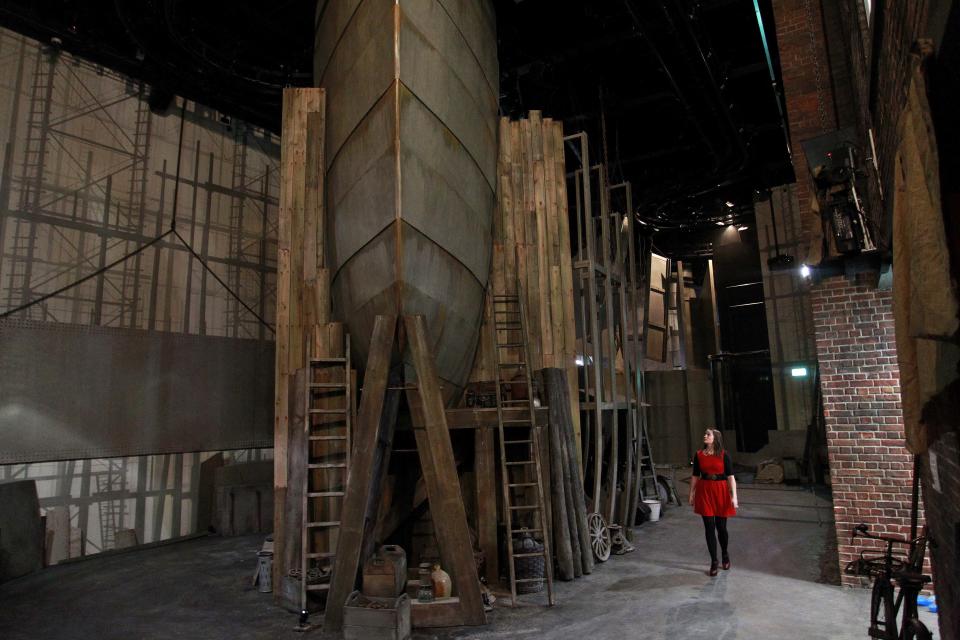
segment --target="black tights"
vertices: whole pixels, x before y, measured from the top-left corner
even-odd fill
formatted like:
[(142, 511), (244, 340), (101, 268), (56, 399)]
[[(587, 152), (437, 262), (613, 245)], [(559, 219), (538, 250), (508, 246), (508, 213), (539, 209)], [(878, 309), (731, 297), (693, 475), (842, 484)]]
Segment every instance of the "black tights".
[(716, 546), (717, 539), (719, 539), (722, 555), (724, 558), (728, 557), (728, 542), (729, 538), (727, 528), (727, 517), (702, 516), (704, 526), (707, 545), (713, 563), (717, 561)]

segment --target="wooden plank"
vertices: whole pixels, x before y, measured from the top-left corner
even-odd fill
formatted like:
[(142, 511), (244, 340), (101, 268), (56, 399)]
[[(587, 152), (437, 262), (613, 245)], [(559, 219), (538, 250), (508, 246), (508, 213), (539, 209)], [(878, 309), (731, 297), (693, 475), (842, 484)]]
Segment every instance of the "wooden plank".
[(497, 502), (498, 488), (496, 484), (495, 433), (492, 429), (478, 429), (475, 433), (475, 453), (474, 470), (476, 478), (477, 530), (479, 546), (485, 557), (485, 575), (488, 584), (495, 584), (499, 579), (499, 561), (497, 527)]
[[(528, 367), (535, 367), (534, 363), (540, 361), (540, 343), (538, 339), (539, 323), (536, 319), (535, 310), (531, 311), (531, 296), (535, 294), (531, 282), (531, 274), (536, 274), (536, 267), (531, 265), (531, 261), (535, 261), (536, 253), (534, 245), (524, 244), (518, 244), (516, 261), (519, 278), (517, 285), (519, 288), (518, 295), (523, 301), (525, 314), (523, 331), (526, 333), (525, 337), (529, 347), (528, 351), (530, 360)], [(510, 359), (503, 359), (504, 362), (519, 362), (523, 356), (522, 346), (510, 350)], [(522, 372), (507, 370), (511, 374), (515, 372), (517, 377), (522, 377)], [(511, 336), (510, 341), (514, 343), (519, 342)]]
[(515, 286), (520, 275), (519, 268), (516, 262), (516, 249), (518, 245), (526, 242), (526, 223), (522, 168), (524, 160), (522, 142), (522, 122), (515, 122), (511, 124), (510, 135), (511, 160), (510, 171), (512, 203), (511, 210), (511, 219), (512, 239), (505, 248), (505, 277), (514, 279), (508, 283), (509, 288), (503, 292), (516, 291)]
[(289, 298), (291, 289), (290, 256), (290, 249), (278, 248), (277, 255), (276, 330), (275, 340), (276, 358), (276, 370), (278, 374), (290, 374), (289, 359), (288, 351), (289, 347), (290, 313)]
[[(604, 388), (601, 398), (613, 402), (617, 401), (616, 380), (616, 365), (617, 347), (615, 341), (612, 284), (609, 275), (612, 271), (610, 259), (610, 221), (609, 192), (605, 165), (601, 164), (597, 166), (600, 189), (600, 230), (601, 246), (598, 253), (598, 261), (608, 275), (603, 282), (603, 290), (606, 326), (600, 337), (601, 341), (605, 332), (606, 344), (601, 346), (601, 350), (606, 349), (610, 384), (609, 389)], [(606, 519), (608, 523), (615, 523), (616, 492), (618, 472), (619, 446), (617, 413), (613, 411), (608, 417), (610, 433), (609, 441), (610, 446), (607, 452), (608, 467), (608, 506)]]
[[(418, 435), (418, 449), (424, 471), (434, 527), (443, 560), (454, 581), (466, 624), (475, 625), (485, 624), (486, 620), (473, 556), (463, 500), (460, 490), (452, 447), (445, 417), (445, 408), (434, 361), (429, 345), (424, 316), (404, 316), (404, 324), (411, 354), (417, 374), (419, 394), (422, 401), (423, 428)], [(419, 445), (422, 439), (426, 447)]]
[(380, 437), (381, 420), (397, 320), (395, 316), (378, 315), (375, 320), (371, 344), (364, 381), (364, 388), (354, 432), (355, 445), (344, 498), (340, 529), (340, 539), (325, 610), (324, 627), (325, 631), (341, 631), (343, 624), (343, 609), (347, 598), (356, 585), (357, 573), (360, 567), (366, 511), (371, 492), (378, 479), (370, 474)]
[(549, 241), (547, 226), (546, 195), (545, 191), (544, 124), (539, 111), (531, 111), (531, 143), (533, 156), (532, 173), (534, 195), (534, 212), (536, 223), (536, 296), (532, 296), (531, 304), (536, 304), (536, 326), (539, 332), (539, 358), (532, 363), (533, 370), (543, 369), (543, 358), (553, 354), (552, 329), (550, 316), (549, 291), (549, 264), (547, 248)]
[(539, 318), (537, 307), (531, 303), (536, 288), (531, 280), (531, 274), (536, 274), (536, 212), (534, 194), (532, 165), (533, 161), (531, 120), (522, 118), (520, 125), (521, 162), (519, 167), (523, 200), (523, 204), (520, 216), (522, 220), (524, 235), (518, 238), (517, 263), (518, 295), (522, 295), (527, 312), (525, 328), (529, 345), (530, 365), (535, 367), (540, 358), (539, 342), (531, 339), (533, 327), (539, 327)]
[[(275, 552), (278, 558), (283, 552), (282, 541), (286, 527), (285, 504), (287, 485), (288, 427), (288, 408), (289, 378), (287, 374), (277, 373), (276, 378), (274, 430), (274, 522)], [(280, 563), (274, 563), (272, 572), (273, 584), (279, 584), (282, 575)], [(279, 599), (281, 595), (277, 592), (274, 599)]]
[(284, 512), (283, 539), (274, 536), (274, 566), (279, 568), (280, 573), (279, 580), (274, 583), (274, 591), (277, 598), (283, 606), (294, 610), (300, 606), (300, 582), (290, 576), (291, 569), (300, 569), (301, 545), (301, 524), (307, 473), (308, 442), (304, 428), (305, 388), (307, 373), (305, 369), (299, 369), (290, 377), (288, 410), (289, 416), (287, 462), (287, 485), (283, 503), (280, 505)]
[(290, 286), (288, 291), (289, 321), (290, 331), (288, 336), (289, 346), (286, 352), (288, 360), (289, 373), (304, 365), (303, 334), (305, 325), (302, 317), (304, 270), (304, 232), (306, 185), (306, 161), (308, 141), (310, 134), (308, 130), (308, 115), (322, 110), (323, 90), (318, 88), (284, 89), (284, 100), (281, 157), (281, 185), (278, 224), (283, 226), (278, 232), (278, 247), (289, 249)]
[(319, 268), (325, 266), (324, 257), (324, 232), (325, 228), (324, 205), (324, 156), (325, 101), (323, 89), (319, 89), (321, 93), (319, 110), (306, 115), (306, 151), (304, 175), (305, 188), (303, 248), (304, 252), (303, 277), (307, 280), (314, 279)]
[(574, 296), (571, 241), (568, 214), (568, 197), (566, 185), (566, 170), (562, 126), (562, 123), (555, 123), (553, 135), (554, 155), (557, 195), (557, 230), (559, 261), (561, 280), (561, 293), (564, 306), (564, 336), (565, 354), (571, 358), (576, 356), (576, 329), (574, 311)]
[(512, 217), (510, 182), (511, 161), (510, 132), (512, 126), (509, 118), (502, 117), (499, 122), (499, 137), (500, 143), (498, 157), (498, 207), (495, 215), (494, 236), (494, 243), (502, 245), (508, 243), (508, 234), (512, 233)]
[(563, 367), (565, 363), (563, 339), (565, 334), (562, 293), (562, 284), (560, 270), (560, 266), (549, 266), (549, 295), (548, 299), (550, 310), (550, 317), (551, 323), (550, 330), (553, 353), (548, 365), (552, 367)]
[(575, 296), (573, 283), (572, 250), (569, 223), (569, 211), (566, 175), (565, 150), (562, 123), (557, 122), (554, 126), (553, 136), (557, 197), (557, 214), (561, 285), (561, 295), (563, 303), (564, 329), (564, 362), (560, 367), (565, 369), (568, 381), (570, 409), (573, 422), (573, 431), (575, 435), (577, 460), (582, 466), (581, 433), (578, 394), (578, 373), (575, 360), (577, 355), (576, 336), (576, 323), (574, 305)]
[(553, 134), (555, 123), (550, 119), (544, 119), (542, 139), (544, 162), (544, 185), (546, 240), (545, 249), (548, 287), (546, 300), (549, 306), (549, 317), (551, 348), (549, 362), (546, 357), (543, 367), (563, 367), (565, 335), (563, 328), (563, 303), (561, 297), (562, 286), (560, 275), (560, 246), (557, 197), (554, 152), (555, 154)]
[(639, 303), (638, 299), (640, 282), (637, 273), (637, 249), (634, 231), (634, 221), (632, 191), (632, 186), (628, 186), (627, 195), (628, 222), (627, 237), (627, 259), (629, 267), (627, 273), (627, 284), (629, 288), (628, 303), (628, 314), (630, 321), (627, 329), (630, 335), (630, 360), (629, 365), (632, 369), (632, 376), (629, 382), (638, 404), (634, 411), (635, 424), (634, 422), (633, 441), (638, 443), (634, 456), (635, 468), (634, 482), (629, 499), (627, 512), (631, 518), (635, 518), (642, 484), (641, 472), (642, 464), (639, 447), (644, 417), (642, 386), (640, 381), (643, 374), (643, 362), (642, 345), (639, 340), (641, 331), (638, 321)]
[[(498, 427), (496, 408), (482, 408), (474, 407), (472, 408), (455, 408), (446, 410), (446, 417), (448, 429), (489, 429)], [(503, 412), (505, 420), (515, 420), (527, 418), (528, 412), (527, 407), (504, 407)], [(548, 413), (548, 407), (543, 406), (535, 408), (535, 420), (537, 425), (546, 426), (549, 420)]]
[(530, 111), (531, 148), (533, 164), (527, 168), (532, 172), (533, 186), (533, 219), (536, 226), (536, 243), (534, 247), (536, 257), (535, 268), (532, 260), (528, 263), (534, 270), (529, 281), (535, 288), (532, 295), (528, 296), (531, 328), (527, 331), (538, 342), (536, 351), (531, 356), (531, 368), (537, 371), (543, 368), (543, 359), (553, 354), (553, 346), (552, 329), (550, 323), (550, 304), (548, 298), (550, 294), (550, 263), (547, 257), (547, 245), (549, 241), (547, 234), (547, 222), (546, 199), (544, 188), (543, 122), (538, 111)]

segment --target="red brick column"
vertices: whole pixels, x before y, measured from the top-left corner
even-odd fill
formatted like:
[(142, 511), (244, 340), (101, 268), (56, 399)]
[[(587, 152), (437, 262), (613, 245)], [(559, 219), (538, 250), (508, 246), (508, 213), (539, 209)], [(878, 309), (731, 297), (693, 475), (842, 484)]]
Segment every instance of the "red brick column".
[(796, 184), (803, 235), (801, 239), (803, 252), (809, 239), (809, 230), (817, 219), (810, 214), (812, 193), (806, 161), (801, 142), (833, 130), (837, 127), (830, 67), (824, 34), (820, 2), (816, 0), (772, 0), (785, 103), (790, 136), (793, 164), (797, 178)]
[[(862, 549), (879, 547), (860, 538), (851, 544), (851, 530), (857, 524), (866, 522), (874, 532), (909, 536), (913, 458), (905, 447), (891, 292), (878, 290), (837, 277), (825, 280), (811, 289), (811, 296), (824, 406), (836, 528), (841, 572), (848, 561), (855, 559)], [(843, 575), (843, 585), (858, 586), (862, 584), (859, 578)]]

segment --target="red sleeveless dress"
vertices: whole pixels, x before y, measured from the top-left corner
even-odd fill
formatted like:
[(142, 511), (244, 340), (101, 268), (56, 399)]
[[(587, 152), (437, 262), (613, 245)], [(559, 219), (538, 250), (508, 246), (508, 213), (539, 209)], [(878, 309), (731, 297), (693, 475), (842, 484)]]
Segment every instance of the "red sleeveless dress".
[[(694, 505), (695, 512), (702, 516), (733, 517), (736, 513), (732, 501), (727, 480), (711, 480), (703, 477), (699, 477), (695, 488)], [(723, 456), (709, 455), (702, 450), (698, 450), (695, 458), (694, 475), (722, 475), (730, 470), (725, 462), (729, 461), (729, 455), (725, 451)]]

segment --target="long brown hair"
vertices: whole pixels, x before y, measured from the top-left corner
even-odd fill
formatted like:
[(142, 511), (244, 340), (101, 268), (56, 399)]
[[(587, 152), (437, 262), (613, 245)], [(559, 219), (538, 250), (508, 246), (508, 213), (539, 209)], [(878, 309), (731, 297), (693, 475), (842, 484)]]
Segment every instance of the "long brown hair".
[[(712, 427), (705, 430), (712, 433), (714, 438), (713, 445), (714, 455), (723, 456), (724, 452), (723, 440), (722, 433), (718, 430)], [(706, 454), (707, 445), (705, 443), (702, 448)]]

